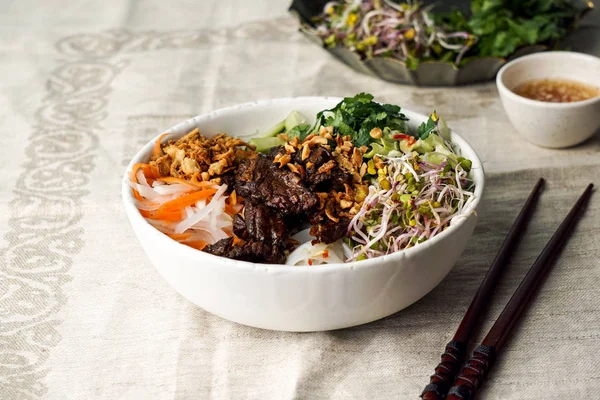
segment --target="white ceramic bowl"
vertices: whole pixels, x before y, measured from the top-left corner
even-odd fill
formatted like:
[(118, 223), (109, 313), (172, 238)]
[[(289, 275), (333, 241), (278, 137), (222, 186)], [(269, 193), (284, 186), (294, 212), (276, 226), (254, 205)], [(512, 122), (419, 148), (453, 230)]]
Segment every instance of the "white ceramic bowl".
[(538, 101), (519, 96), (513, 92), (517, 86), (529, 80), (553, 78), (574, 80), (600, 88), (600, 58), (580, 53), (570, 52), (542, 52), (518, 58), (504, 65), (497, 75), (496, 81), (502, 103), (508, 117), (521, 137), (539, 146), (553, 148), (561, 148), (576, 145), (591, 137), (600, 127), (600, 96), (583, 101), (567, 103), (555, 103)]
[[(219, 257), (190, 248), (171, 239), (148, 224), (135, 207), (131, 191), (126, 182), (126, 172), (122, 187), (122, 194), (127, 215), (140, 242), (152, 263), (169, 284), (190, 301), (208, 311), (229, 320), (260, 328), (289, 331), (321, 331), (355, 326), (388, 316), (412, 304), (433, 289), (448, 274), (467, 244), (476, 224), (477, 214), (472, 212), (432, 239), (407, 250), (379, 258), (351, 263), (314, 266), (294, 266), (258, 264)], [(314, 117), (318, 111), (333, 107), (341, 99), (318, 97), (303, 97), (278, 99), (251, 103), (223, 109), (199, 116), (168, 129), (169, 138), (177, 138), (197, 127), (206, 137), (223, 132), (239, 136), (266, 129), (276, 121), (283, 119), (291, 110), (296, 110), (308, 117)], [(458, 135), (452, 131), (452, 139), (461, 149), (464, 156), (473, 161), (472, 174), (476, 187), (476, 198), (469, 211), (476, 211), (482, 195), (484, 180), (482, 165), (474, 150)], [(148, 161), (156, 138), (134, 156), (128, 169), (135, 163)], [(403, 110), (412, 127), (426, 120), (426, 116)]]

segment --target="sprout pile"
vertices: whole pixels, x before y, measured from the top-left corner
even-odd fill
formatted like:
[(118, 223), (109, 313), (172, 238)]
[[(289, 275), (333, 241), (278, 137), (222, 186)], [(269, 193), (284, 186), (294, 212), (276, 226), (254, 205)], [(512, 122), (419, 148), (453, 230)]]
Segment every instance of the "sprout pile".
[(341, 44), (367, 58), (378, 56), (394, 58), (403, 62), (414, 69), (421, 59), (434, 59), (453, 62), (459, 64), (464, 55), (476, 41), (476, 37), (465, 31), (449, 31), (439, 24), (435, 23), (433, 16), (429, 12), (431, 7), (424, 7), (417, 2), (398, 4), (388, 1), (353, 0), (348, 2), (344, 1), (333, 1), (326, 4), (323, 13), (317, 20), (318, 24), (316, 32), (327, 47), (334, 47)]
[(345, 242), (350, 247), (352, 256), (346, 261), (362, 260), (388, 254), (411, 247), (435, 236), (448, 227), (453, 220), (464, 215), (464, 211), (474, 199), (473, 183), (468, 176), (472, 162), (462, 157), (450, 157), (438, 164), (426, 161), (427, 157), (416, 153), (412, 153), (395, 157), (385, 156), (380, 158), (376, 156), (378, 167), (376, 171), (377, 177), (373, 179), (367, 196), (360, 211), (351, 221)]

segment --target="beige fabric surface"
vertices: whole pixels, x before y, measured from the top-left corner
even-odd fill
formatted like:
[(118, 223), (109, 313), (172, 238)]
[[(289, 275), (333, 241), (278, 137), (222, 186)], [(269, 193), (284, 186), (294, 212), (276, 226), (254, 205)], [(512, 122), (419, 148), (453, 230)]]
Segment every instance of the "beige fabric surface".
[[(252, 8), (244, 1), (132, 1), (10, 2), (0, 17), (0, 129), (3, 142), (1, 157), (4, 184), (0, 188), (0, 399), (146, 399), (150, 398), (279, 399), (417, 399), (527, 194), (540, 175), (549, 181), (526, 237), (499, 286), (482, 331), (490, 326), (559, 222), (588, 182), (600, 183), (600, 136), (567, 150), (540, 149), (521, 140), (506, 118), (492, 83), (460, 88), (416, 88), (389, 84), (350, 71), (300, 35), (284, 1), (257, 2)], [(434, 108), (472, 144), (484, 162), (488, 180), (480, 221), (469, 247), (447, 279), (421, 301), (389, 318), (359, 327), (331, 332), (301, 334), (264, 331), (235, 324), (206, 313), (180, 297), (155, 271), (130, 230), (120, 200), (120, 182), (126, 163), (141, 145), (172, 124), (209, 110), (252, 100), (299, 95), (350, 95), (364, 90), (382, 99), (425, 114)], [(492, 371), (481, 394), (482, 399), (542, 399), (597, 398), (600, 388), (598, 349), (600, 338), (600, 198), (596, 193), (577, 230)]]

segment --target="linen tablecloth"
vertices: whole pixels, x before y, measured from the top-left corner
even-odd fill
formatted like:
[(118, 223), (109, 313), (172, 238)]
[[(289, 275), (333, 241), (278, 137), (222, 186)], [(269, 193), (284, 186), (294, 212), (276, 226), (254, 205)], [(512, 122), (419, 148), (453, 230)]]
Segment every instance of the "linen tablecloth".
[[(600, 135), (572, 149), (552, 150), (533, 147), (516, 134), (503, 112), (493, 83), (457, 88), (416, 88), (385, 83), (349, 70), (297, 33), (297, 22), (287, 13), (287, 1), (246, 2), (241, 0), (201, 1), (27, 1), (6, 3), (0, 18), (0, 123), (3, 184), (0, 188), (0, 399), (147, 399), (151, 398), (276, 399), (415, 399), (420, 393), (535, 180), (542, 175), (549, 181), (526, 236), (498, 288), (490, 311), (484, 319), (482, 333), (491, 325), (550, 235), (588, 182), (600, 183)], [(351, 95), (363, 91), (374, 93), (377, 99), (429, 114), (434, 108), (474, 146), (484, 163), (488, 179), (479, 224), (469, 246), (449, 276), (426, 297), (401, 312), (371, 324), (338, 331), (302, 334), (266, 331), (238, 325), (207, 313), (182, 298), (159, 276), (143, 252), (127, 222), (120, 199), (121, 180), (126, 164), (139, 147), (164, 129), (191, 116), (238, 103), (275, 97), (309, 95)], [(595, 194), (576, 232), (495, 365), (481, 393), (481, 399), (540, 399), (597, 398), (600, 388), (600, 361), (596, 354), (600, 340), (600, 197)]]

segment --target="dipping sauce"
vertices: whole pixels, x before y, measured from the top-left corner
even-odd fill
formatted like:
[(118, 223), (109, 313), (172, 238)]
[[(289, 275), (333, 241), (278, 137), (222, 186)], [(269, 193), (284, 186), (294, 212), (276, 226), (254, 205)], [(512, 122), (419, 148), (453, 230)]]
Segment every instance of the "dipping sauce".
[(547, 102), (573, 102), (586, 100), (600, 95), (600, 91), (597, 87), (572, 80), (564, 79), (542, 79), (538, 80), (530, 80), (518, 86), (514, 91), (518, 95), (535, 100)]

